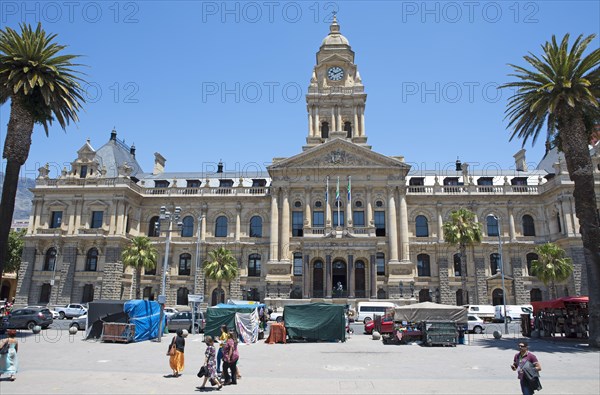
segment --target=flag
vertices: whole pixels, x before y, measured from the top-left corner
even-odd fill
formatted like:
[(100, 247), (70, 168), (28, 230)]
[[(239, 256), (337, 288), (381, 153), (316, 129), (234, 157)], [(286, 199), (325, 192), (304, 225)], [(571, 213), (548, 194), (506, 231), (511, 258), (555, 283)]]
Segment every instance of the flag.
[(340, 196), (339, 179), (339, 175), (337, 178), (336, 196), (336, 201), (340, 202)]
[(351, 201), (351, 176), (349, 176), (348, 179), (347, 193), (348, 199), (349, 204)]
[(328, 197), (329, 181), (329, 176), (327, 176), (326, 179), (326, 188), (325, 195), (326, 205), (328, 202)]

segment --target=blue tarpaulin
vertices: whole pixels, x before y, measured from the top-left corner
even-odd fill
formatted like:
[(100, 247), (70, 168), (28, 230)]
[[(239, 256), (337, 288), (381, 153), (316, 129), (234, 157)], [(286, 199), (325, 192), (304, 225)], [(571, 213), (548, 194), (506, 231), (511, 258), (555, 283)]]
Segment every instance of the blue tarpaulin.
[(124, 304), (123, 309), (129, 317), (129, 323), (135, 325), (135, 336), (134, 341), (136, 342), (158, 338), (159, 325), (160, 321), (160, 307), (159, 303), (155, 301), (137, 300), (130, 300)]

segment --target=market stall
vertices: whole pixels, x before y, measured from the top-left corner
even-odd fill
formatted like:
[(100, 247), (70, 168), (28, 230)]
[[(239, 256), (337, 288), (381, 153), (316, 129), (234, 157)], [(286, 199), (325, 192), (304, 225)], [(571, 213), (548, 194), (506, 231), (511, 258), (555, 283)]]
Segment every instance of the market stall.
[(578, 338), (587, 338), (589, 329), (589, 317), (588, 306), (589, 298), (586, 296), (578, 297), (564, 297), (548, 301), (532, 302), (534, 313), (533, 331), (531, 336), (555, 336), (560, 334), (560, 336)]

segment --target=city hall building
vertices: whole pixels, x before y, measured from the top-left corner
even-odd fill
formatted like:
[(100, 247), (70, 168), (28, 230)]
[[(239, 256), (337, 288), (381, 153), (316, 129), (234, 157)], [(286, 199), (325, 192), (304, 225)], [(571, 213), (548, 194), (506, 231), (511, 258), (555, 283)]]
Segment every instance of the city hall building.
[[(570, 180), (564, 162), (555, 150), (549, 150), (536, 169), (527, 169), (524, 149), (515, 154), (515, 168), (471, 171), (466, 163), (449, 170), (413, 171), (402, 156), (379, 155), (369, 144), (365, 116), (366, 94), (351, 47), (335, 19), (318, 52), (306, 98), (308, 117), (306, 143), (294, 157), (274, 159), (266, 171), (247, 174), (224, 171), (221, 163), (211, 172), (167, 172), (164, 157), (156, 152), (154, 168), (148, 173), (137, 164), (135, 148), (125, 145), (113, 130), (107, 143), (95, 149), (88, 139), (76, 153), (70, 167), (56, 178), (50, 178), (48, 166), (39, 169), (17, 287), (17, 304), (86, 302), (96, 299), (129, 299), (135, 296), (134, 269), (122, 266), (121, 254), (134, 236), (148, 236), (160, 252), (156, 269), (145, 270), (140, 280), (144, 298), (154, 299), (165, 293), (168, 305), (188, 305), (188, 294), (203, 295), (209, 306), (230, 298), (264, 301), (273, 306), (300, 300), (356, 304), (360, 300), (387, 299), (400, 303), (429, 300), (446, 304), (502, 304), (504, 277), (507, 304), (519, 304), (550, 297), (548, 288), (529, 273), (536, 246), (549, 241), (559, 244), (574, 261), (573, 276), (558, 288), (558, 296), (587, 294), (586, 269)], [(462, 207), (474, 211), (483, 231), (482, 242), (468, 249), (466, 273), (462, 273), (458, 247), (444, 242), (443, 225), (452, 211)], [(238, 260), (239, 276), (221, 287), (203, 275), (201, 265), (211, 251), (223, 245)], [(466, 276), (468, 301), (462, 298), (462, 275)], [(597, 177), (599, 155), (592, 149)], [(168, 263), (166, 273), (162, 271), (166, 253)]]

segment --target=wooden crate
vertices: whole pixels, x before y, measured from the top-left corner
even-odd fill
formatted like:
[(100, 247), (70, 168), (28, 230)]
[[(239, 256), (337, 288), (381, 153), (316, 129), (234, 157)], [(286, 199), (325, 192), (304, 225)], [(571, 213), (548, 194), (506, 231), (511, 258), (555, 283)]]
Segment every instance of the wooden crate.
[(133, 341), (135, 336), (135, 327), (133, 324), (115, 323), (103, 323), (103, 329), (101, 339), (103, 341), (107, 341), (127, 343)]

